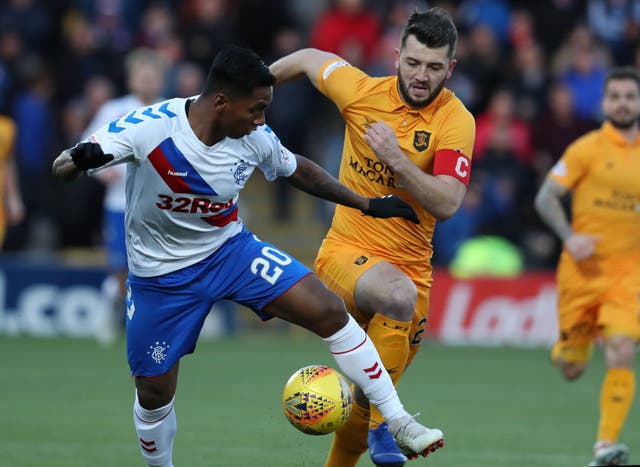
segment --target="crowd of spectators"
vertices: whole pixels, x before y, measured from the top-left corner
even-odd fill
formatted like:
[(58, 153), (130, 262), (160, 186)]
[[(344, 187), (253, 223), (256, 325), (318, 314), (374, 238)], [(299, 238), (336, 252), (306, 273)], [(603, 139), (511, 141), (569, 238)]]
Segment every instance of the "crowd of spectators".
[[(451, 12), (459, 29), (458, 64), (448, 85), (476, 116), (477, 132), (471, 185), (458, 215), (436, 227), (434, 264), (449, 265), (463, 241), (481, 235), (499, 236), (517, 246), (528, 268), (553, 267), (560, 246), (533, 213), (532, 198), (542, 178), (570, 141), (601, 123), (599, 104), (606, 70), (613, 65), (633, 65), (640, 68), (640, 0), (461, 0), (457, 1), (381, 0), (0, 0), (0, 113), (11, 116), (19, 126), (15, 153), (27, 216), (23, 223), (9, 230), (5, 250), (50, 249), (101, 245), (101, 205), (105, 187), (89, 177), (76, 184), (61, 185), (50, 177), (51, 162), (62, 149), (76, 143), (102, 102), (125, 93), (124, 68), (126, 54), (137, 48), (150, 48), (160, 53), (166, 62), (164, 97), (196, 95), (216, 51), (229, 42), (255, 49), (268, 63), (291, 51), (310, 46), (336, 53), (373, 75), (393, 74), (393, 50), (397, 47), (400, 29), (413, 9), (440, 6)], [(312, 157), (335, 174), (341, 150), (342, 124), (338, 111), (302, 80), (278, 88), (266, 118), (290, 149)], [(273, 215), (279, 221), (288, 221), (292, 205), (287, 184), (274, 184)]]

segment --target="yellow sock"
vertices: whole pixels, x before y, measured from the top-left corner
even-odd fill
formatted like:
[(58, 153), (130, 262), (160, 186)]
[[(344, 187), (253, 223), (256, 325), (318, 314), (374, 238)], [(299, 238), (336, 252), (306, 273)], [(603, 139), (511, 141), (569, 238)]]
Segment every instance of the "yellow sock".
[[(396, 386), (405, 369), (409, 353), (409, 334), (411, 322), (396, 321), (380, 314), (375, 314), (368, 324), (367, 333), (377, 349), (380, 355), (383, 364), (389, 373), (393, 382), (394, 386)], [(370, 424), (370, 428), (375, 428), (385, 420), (375, 406), (371, 406)]]
[(350, 415), (345, 424), (334, 433), (331, 449), (325, 463), (325, 467), (352, 467), (356, 465), (362, 453), (366, 451), (368, 447), (368, 441), (367, 437), (368, 433), (369, 409), (361, 406), (354, 401)]
[(601, 391), (600, 400), (600, 419), (597, 440), (604, 441), (616, 442), (623, 426), (633, 401), (635, 390), (635, 376), (633, 370), (625, 368), (614, 368), (608, 370), (604, 379)]

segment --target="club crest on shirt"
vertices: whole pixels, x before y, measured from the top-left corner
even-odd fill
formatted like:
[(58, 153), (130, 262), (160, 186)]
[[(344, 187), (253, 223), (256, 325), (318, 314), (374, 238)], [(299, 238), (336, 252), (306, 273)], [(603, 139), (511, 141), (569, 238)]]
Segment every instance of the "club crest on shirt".
[(359, 257), (354, 261), (355, 266), (356, 265), (361, 265), (365, 264), (368, 260), (368, 257), (367, 257), (363, 255)]
[(415, 131), (414, 136), (414, 145), (415, 149), (419, 151), (423, 151), (428, 148), (431, 134), (430, 132), (424, 131), (418, 130), (420, 131)]
[(235, 165), (236, 165), (235, 171), (233, 172), (233, 176), (236, 184), (241, 184), (247, 180), (248, 176), (247, 172), (248, 166), (243, 160), (242, 162), (234, 164)]

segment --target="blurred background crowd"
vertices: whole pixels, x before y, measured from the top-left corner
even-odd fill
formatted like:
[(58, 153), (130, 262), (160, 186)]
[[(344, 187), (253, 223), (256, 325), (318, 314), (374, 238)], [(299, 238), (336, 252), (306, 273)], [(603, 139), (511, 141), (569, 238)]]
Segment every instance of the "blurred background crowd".
[[(514, 247), (525, 269), (553, 268), (560, 245), (533, 213), (532, 200), (542, 178), (572, 140), (601, 124), (600, 98), (607, 69), (615, 65), (634, 65), (640, 69), (640, 0), (476, 0), (444, 1), (387, 0), (1, 0), (0, 5), (0, 113), (15, 119), (18, 130), (14, 153), (25, 210), (23, 219), (8, 230), (4, 252), (54, 252), (72, 248), (100, 248), (102, 244), (102, 207), (106, 190), (103, 181), (86, 177), (73, 184), (58, 183), (50, 175), (51, 161), (64, 149), (80, 140), (99, 108), (108, 100), (134, 91), (128, 79), (127, 56), (139, 49), (151, 50), (162, 62), (160, 97), (197, 95), (213, 57), (224, 44), (233, 43), (254, 49), (269, 63), (289, 52), (309, 46), (336, 53), (373, 75), (395, 74), (393, 54), (403, 25), (411, 11), (439, 5), (452, 13), (460, 34), (457, 52), (458, 64), (448, 85), (475, 115), (477, 126), (471, 183), (462, 207), (453, 218), (438, 225), (435, 237), (434, 265), (449, 266), (470, 239), (487, 238), (500, 239), (500, 249)], [(267, 115), (268, 123), (290, 149), (313, 159), (336, 175), (341, 153), (342, 122), (336, 109), (307, 83), (302, 81), (279, 87)], [(292, 194), (287, 184), (274, 183), (270, 205), (272, 223), (296, 222), (291, 209)], [(318, 220), (327, 227), (331, 211), (318, 204)]]

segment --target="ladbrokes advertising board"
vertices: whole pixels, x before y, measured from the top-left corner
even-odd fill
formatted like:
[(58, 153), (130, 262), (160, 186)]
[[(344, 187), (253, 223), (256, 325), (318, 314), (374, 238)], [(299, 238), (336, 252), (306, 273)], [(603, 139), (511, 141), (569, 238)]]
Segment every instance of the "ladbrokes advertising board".
[(554, 342), (557, 336), (555, 275), (551, 272), (527, 273), (515, 278), (478, 278), (467, 280), (459, 280), (442, 271), (435, 271), (431, 297), (431, 310), (427, 325), (427, 332), (430, 337), (443, 342), (454, 344), (508, 345), (529, 346), (549, 345)]

